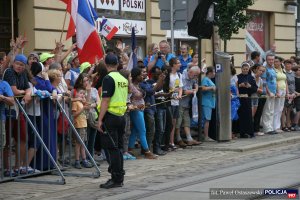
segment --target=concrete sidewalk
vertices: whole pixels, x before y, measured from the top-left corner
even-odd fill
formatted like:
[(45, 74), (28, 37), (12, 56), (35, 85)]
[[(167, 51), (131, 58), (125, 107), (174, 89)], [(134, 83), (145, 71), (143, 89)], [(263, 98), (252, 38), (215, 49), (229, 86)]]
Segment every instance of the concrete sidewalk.
[(274, 135), (269, 135), (257, 136), (254, 138), (240, 138), (226, 142), (203, 142), (201, 145), (197, 146), (193, 146), (193, 148), (199, 148), (205, 150), (226, 151), (244, 152), (247, 151), (255, 150), (272, 146), (289, 144), (290, 143), (296, 143), (300, 142), (300, 132), (284, 132)]

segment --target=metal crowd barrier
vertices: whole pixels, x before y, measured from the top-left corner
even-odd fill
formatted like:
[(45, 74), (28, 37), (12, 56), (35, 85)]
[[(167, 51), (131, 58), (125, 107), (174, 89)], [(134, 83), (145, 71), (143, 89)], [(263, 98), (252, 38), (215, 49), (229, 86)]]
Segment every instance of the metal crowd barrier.
[[(99, 177), (101, 172), (91, 154), (89, 152), (83, 140), (81, 139), (72, 122), (71, 107), (66, 102), (64, 96), (60, 96), (60, 100), (50, 97), (42, 99), (33, 95), (30, 105), (24, 105), (21, 98), (15, 98), (15, 105), (5, 109), (6, 122), (1, 121), (0, 126), (0, 183), (8, 181), (36, 182), (54, 184), (66, 184), (65, 177), (67, 175), (76, 176), (86, 176), (95, 178)], [(92, 172), (81, 171), (71, 168), (74, 158), (74, 150), (72, 146), (73, 138), (73, 134), (78, 142), (83, 145), (87, 156), (92, 163), (96, 171)], [(62, 127), (63, 132), (60, 136), (57, 131), (57, 121), (59, 113), (62, 113), (62, 120), (67, 119), (70, 126), (65, 134), (64, 123), (62, 123)], [(30, 177), (40, 176), (45, 174), (57, 175), (61, 178), (55, 181), (51, 180), (47, 180), (46, 176), (41, 177), (45, 179), (35, 179)], [(40, 116), (37, 112), (40, 106)]]

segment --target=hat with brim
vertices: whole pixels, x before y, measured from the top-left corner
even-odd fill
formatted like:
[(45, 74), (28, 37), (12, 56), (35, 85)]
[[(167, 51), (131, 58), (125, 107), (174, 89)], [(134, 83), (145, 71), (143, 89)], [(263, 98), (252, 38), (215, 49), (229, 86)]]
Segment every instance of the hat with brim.
[(42, 63), (46, 61), (47, 59), (52, 58), (56, 55), (54, 54), (46, 53), (42, 53), (40, 56), (40, 62), (42, 62)]
[(70, 56), (68, 60), (69, 61), (67, 62), (71, 64), (74, 60), (75, 59), (79, 57), (77, 56)]
[(86, 69), (92, 65), (88, 62), (85, 62), (81, 64), (80, 67), (80, 73), (81, 73)]

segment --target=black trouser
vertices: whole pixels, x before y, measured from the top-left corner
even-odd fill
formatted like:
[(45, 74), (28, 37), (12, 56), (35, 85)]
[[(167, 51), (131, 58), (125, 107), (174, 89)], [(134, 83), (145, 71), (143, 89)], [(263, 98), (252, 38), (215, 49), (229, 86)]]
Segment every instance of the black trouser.
[(146, 129), (146, 137), (149, 150), (151, 151), (151, 147), (153, 142), (155, 131), (155, 119), (154, 114), (152, 114), (148, 112), (144, 112), (144, 117)]
[(260, 121), (263, 111), (264, 106), (266, 101), (266, 98), (259, 98), (259, 100), (257, 110), (254, 116), (254, 132), (259, 132), (260, 126)]
[(169, 145), (170, 141), (170, 134), (173, 126), (172, 123), (172, 117), (171, 106), (168, 106), (166, 110), (166, 122), (164, 136), (164, 142), (161, 143), (164, 144), (167, 146)]
[(164, 108), (157, 108), (157, 110), (155, 116), (155, 135), (154, 139), (153, 152), (156, 153), (160, 150), (161, 150), (161, 145), (165, 130), (166, 124), (166, 109)]
[(109, 167), (108, 171), (111, 173), (111, 177), (114, 182), (118, 183), (122, 183), (124, 179), (125, 172), (123, 166), (124, 161), (123, 160), (123, 156), (122, 152), (123, 146), (123, 137), (125, 129), (125, 120), (124, 116), (118, 116), (111, 114), (107, 112), (104, 117), (104, 124), (106, 129), (112, 138), (115, 144), (115, 146), (111, 145), (111, 147), (106, 149), (109, 155)]

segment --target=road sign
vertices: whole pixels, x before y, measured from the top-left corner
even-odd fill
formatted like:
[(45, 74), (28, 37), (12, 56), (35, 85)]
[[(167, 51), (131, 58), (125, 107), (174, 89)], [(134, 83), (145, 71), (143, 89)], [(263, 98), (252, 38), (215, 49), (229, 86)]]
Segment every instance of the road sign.
[(224, 70), (223, 69), (221, 64), (216, 64), (216, 73), (220, 73)]
[[(159, 3), (160, 14), (161, 22), (161, 29), (164, 30), (171, 30), (171, 21), (173, 21), (173, 29), (186, 29), (187, 27), (187, 22), (188, 14), (187, 9), (189, 0), (173, 0), (173, 9), (171, 6), (171, 1), (169, 0), (160, 0)], [(173, 12), (173, 20), (171, 20), (171, 12)]]

